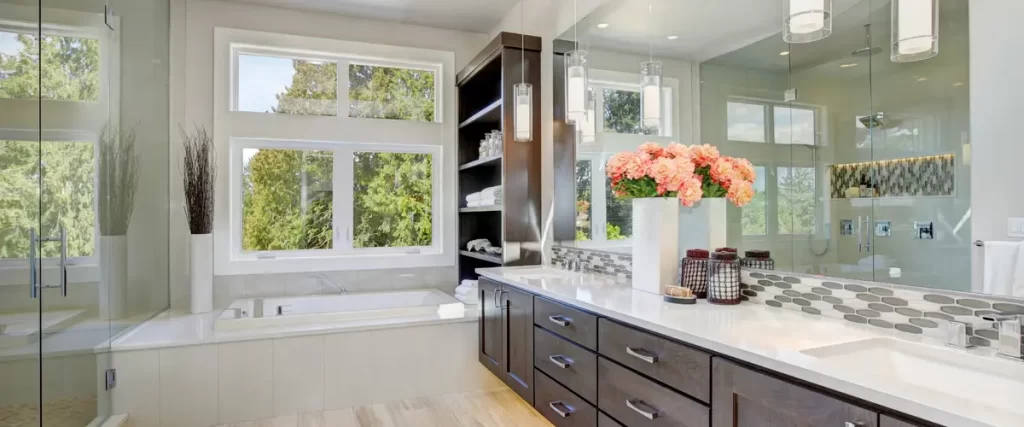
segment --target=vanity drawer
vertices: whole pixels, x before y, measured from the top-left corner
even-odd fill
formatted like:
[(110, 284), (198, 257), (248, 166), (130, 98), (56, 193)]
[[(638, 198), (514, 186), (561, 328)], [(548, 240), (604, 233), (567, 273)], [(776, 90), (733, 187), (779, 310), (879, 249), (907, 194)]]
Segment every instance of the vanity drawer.
[(648, 376), (658, 380), (703, 402), (710, 402), (710, 383), (711, 355), (671, 341), (601, 318), (599, 325), (599, 353)]
[(597, 355), (569, 341), (539, 327), (535, 327), (534, 340), (534, 366), (542, 371), (591, 403), (596, 403), (597, 391)]
[(560, 427), (594, 427), (597, 422), (597, 409), (584, 400), (556, 382), (541, 371), (537, 370), (534, 376), (535, 385), (534, 408), (554, 425)]
[(540, 297), (534, 297), (534, 320), (535, 324), (551, 331), (596, 352), (597, 346), (597, 317), (574, 308)]
[(653, 382), (601, 356), (598, 363), (599, 401), (598, 408), (630, 427), (709, 427), (710, 414), (708, 407), (681, 394)]
[(603, 412), (598, 412), (598, 420), (597, 427), (624, 427), (616, 421), (611, 418)]

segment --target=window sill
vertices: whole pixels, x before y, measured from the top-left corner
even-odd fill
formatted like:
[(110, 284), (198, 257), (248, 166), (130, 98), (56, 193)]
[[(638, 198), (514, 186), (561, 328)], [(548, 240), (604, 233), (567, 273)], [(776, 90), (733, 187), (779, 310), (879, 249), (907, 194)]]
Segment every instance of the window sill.
[(435, 252), (437, 253), (411, 254), (400, 253), (313, 257), (249, 258), (233, 258), (223, 262), (215, 263), (214, 276), (220, 276), (263, 274), (296, 273), (324, 272), (352, 270), (393, 269), (455, 266), (455, 253)]
[[(29, 281), (29, 270), (27, 264), (21, 267), (8, 267), (0, 268), (0, 286), (24, 286), (27, 288)], [(99, 281), (99, 269), (97, 265), (93, 264), (91, 265), (76, 265), (68, 266), (68, 283), (90, 283)], [(44, 266), (41, 277), (46, 281), (53, 282), (58, 276), (58, 268), (55, 266)]]

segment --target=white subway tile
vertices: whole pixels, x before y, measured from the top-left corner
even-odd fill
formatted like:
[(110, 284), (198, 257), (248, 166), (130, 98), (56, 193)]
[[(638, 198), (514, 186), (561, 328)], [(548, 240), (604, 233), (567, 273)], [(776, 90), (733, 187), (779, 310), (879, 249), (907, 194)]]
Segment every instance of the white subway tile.
[(218, 345), (201, 345), (197, 346), (179, 347), (159, 350), (160, 418), (161, 427), (203, 427), (218, 424)]
[(219, 422), (225, 424), (273, 417), (273, 391), (274, 387), (273, 372), (273, 346), (271, 340), (257, 340), (236, 343), (220, 344), (218, 351), (218, 384)]
[(275, 416), (280, 416), (324, 410), (324, 337), (320, 335), (304, 337), (273, 339), (273, 401), (273, 411)]

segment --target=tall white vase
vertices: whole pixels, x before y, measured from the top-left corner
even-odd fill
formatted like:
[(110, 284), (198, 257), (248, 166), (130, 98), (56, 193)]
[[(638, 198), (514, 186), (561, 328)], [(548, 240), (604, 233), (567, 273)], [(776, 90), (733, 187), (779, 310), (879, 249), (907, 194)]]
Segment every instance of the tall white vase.
[(718, 248), (727, 247), (727, 198), (704, 198), (693, 207), (680, 209), (678, 227), (678, 247), (683, 251), (697, 248), (712, 251)]
[(190, 312), (195, 314), (211, 312), (213, 308), (213, 275), (212, 271), (213, 265), (213, 249), (212, 234), (192, 234), (190, 241)]
[(658, 198), (633, 198), (632, 229), (632, 288), (663, 295), (665, 287), (675, 284), (676, 274), (680, 260), (678, 235), (679, 229), (680, 201), (676, 198), (656, 197)]
[(127, 260), (128, 252), (127, 238), (124, 234), (117, 236), (100, 236), (99, 247), (100, 280), (99, 285), (99, 304), (100, 318), (106, 320), (125, 318), (127, 314), (128, 273), (127, 268), (128, 264)]

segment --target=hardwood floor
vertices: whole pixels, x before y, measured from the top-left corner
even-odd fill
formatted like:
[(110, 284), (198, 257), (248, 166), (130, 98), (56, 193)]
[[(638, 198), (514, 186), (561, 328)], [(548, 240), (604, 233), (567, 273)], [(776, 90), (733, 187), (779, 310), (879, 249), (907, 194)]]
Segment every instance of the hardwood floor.
[(216, 427), (551, 427), (550, 423), (509, 389), (503, 388), (495, 391), (455, 394), (399, 401), (384, 404), (303, 414), (277, 418), (221, 425)]

